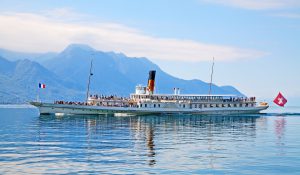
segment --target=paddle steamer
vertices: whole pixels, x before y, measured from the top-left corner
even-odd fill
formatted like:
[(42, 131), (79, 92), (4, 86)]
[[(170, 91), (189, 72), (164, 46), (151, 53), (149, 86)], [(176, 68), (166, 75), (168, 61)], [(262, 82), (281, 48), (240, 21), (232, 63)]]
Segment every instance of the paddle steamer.
[(148, 85), (146, 86), (138, 85), (135, 89), (135, 93), (130, 94), (130, 97), (126, 98), (114, 96), (89, 95), (87, 92), (87, 98), (86, 102), (78, 103), (80, 102), (71, 102), (57, 101), (53, 103), (31, 102), (31, 104), (37, 107), (41, 114), (51, 114), (55, 113), (72, 114), (80, 114), (95, 115), (104, 114), (127, 115), (163, 114), (196, 114), (211, 115), (242, 114), (254, 114), (266, 109), (269, 107), (267, 103), (262, 102), (258, 103), (255, 97), (249, 97), (234, 95), (214, 95), (208, 94), (204, 95), (196, 94), (180, 94), (180, 88), (174, 88), (174, 94), (154, 94), (155, 82), (155, 77), (156, 71), (152, 70), (149, 72)]

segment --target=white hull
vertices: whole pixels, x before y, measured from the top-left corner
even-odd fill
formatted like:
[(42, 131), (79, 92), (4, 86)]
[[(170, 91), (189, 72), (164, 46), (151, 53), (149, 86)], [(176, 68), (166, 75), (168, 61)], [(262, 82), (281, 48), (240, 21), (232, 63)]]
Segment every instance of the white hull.
[(50, 114), (61, 113), (66, 114), (89, 115), (113, 114), (127, 114), (136, 115), (159, 114), (191, 114), (214, 115), (218, 115), (241, 114), (254, 114), (259, 112), (268, 108), (268, 106), (243, 107), (239, 107), (205, 108), (192, 109), (172, 108), (146, 108), (124, 107), (117, 107), (95, 106), (77, 105), (57, 104), (47, 103), (31, 102), (32, 106), (33, 105), (39, 108), (40, 114)]

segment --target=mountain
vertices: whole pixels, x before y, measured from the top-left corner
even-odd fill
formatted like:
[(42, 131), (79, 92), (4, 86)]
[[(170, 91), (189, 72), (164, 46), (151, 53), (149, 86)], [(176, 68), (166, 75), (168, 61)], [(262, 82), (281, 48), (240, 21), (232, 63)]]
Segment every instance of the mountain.
[(91, 59), (93, 58), (93, 74), (91, 84), (91, 91), (107, 94), (117, 94), (126, 96), (130, 93), (134, 91), (134, 87), (139, 83), (145, 83), (147, 80), (148, 71), (151, 69), (158, 69), (158, 67), (146, 59), (133, 58), (129, 58), (123, 55), (119, 54), (111, 53), (113, 52), (108, 53), (97, 51), (87, 46), (73, 44), (68, 47), (62, 52), (52, 59), (45, 62), (44, 66), (48, 68), (54, 72), (62, 78), (69, 81), (76, 81), (78, 89), (85, 90), (87, 85), (87, 79), (89, 72)]
[[(177, 87), (181, 88), (183, 93), (195, 93), (206, 94), (209, 88), (208, 84), (200, 80), (185, 80), (174, 77), (161, 70), (157, 65), (145, 58), (128, 57), (122, 54), (111, 52), (102, 52), (85, 45), (76, 44), (72, 44), (54, 58), (49, 60), (44, 63), (44, 66), (51, 70), (61, 77), (69, 81), (76, 81), (78, 89), (85, 90), (87, 81), (87, 77), (89, 70), (91, 60), (93, 59), (93, 74), (91, 84), (91, 90), (100, 93), (106, 93), (124, 95), (134, 92), (134, 87), (138, 84), (147, 84), (148, 72), (150, 70), (156, 70), (156, 93), (173, 93), (173, 88)], [(235, 94), (242, 95), (239, 91), (229, 85), (223, 88), (213, 84), (212, 89), (213, 94)]]
[[(70, 89), (64, 84), (68, 84), (68, 82), (62, 80), (56, 75), (45, 68), (38, 63), (26, 59), (12, 62), (0, 57), (0, 92), (0, 103), (7, 103), (5, 102), (14, 103), (20, 103), (28, 101), (35, 99), (39, 91), (40, 95), (43, 100), (52, 100), (61, 98), (65, 98), (70, 100), (76, 97), (83, 96), (82, 92)], [(37, 88), (39, 82), (47, 83), (47, 91), (41, 90)]]
[[(93, 66), (92, 70), (93, 74), (91, 78), (91, 93), (106, 94), (114, 94), (123, 96), (127, 96), (134, 91), (135, 86), (139, 84), (147, 85), (148, 70), (156, 70), (156, 93), (173, 93), (173, 87), (180, 87), (182, 93), (206, 94), (210, 85), (200, 80), (185, 80), (177, 78), (168, 74), (162, 70), (155, 64), (146, 58), (128, 57), (122, 53), (108, 52), (104, 52), (96, 50), (86, 45), (76, 44), (72, 44), (61, 52), (52, 55), (42, 54), (38, 55), (46, 59), (39, 60), (39, 63), (35, 61), (37, 59), (36, 55), (27, 59), (29, 55), (19, 53), (19, 58), (24, 58), (21, 60), (13, 61), (12, 56), (8, 59), (0, 56), (0, 98), (5, 101), (14, 102), (22, 102), (32, 100), (36, 97), (39, 91), (42, 99), (50, 101), (55, 99), (72, 100), (84, 100), (87, 84), (91, 60), (93, 60)], [(212, 85), (212, 94), (233, 94), (242, 95), (238, 90), (231, 86), (221, 86)], [(46, 83), (46, 89), (37, 89), (38, 82)], [(6, 53), (15, 53), (10, 51), (6, 51)]]

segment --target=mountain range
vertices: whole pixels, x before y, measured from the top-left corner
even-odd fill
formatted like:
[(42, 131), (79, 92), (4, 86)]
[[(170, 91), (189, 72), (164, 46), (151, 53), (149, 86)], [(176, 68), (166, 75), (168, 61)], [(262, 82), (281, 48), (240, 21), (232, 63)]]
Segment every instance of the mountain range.
[[(89, 46), (80, 44), (71, 44), (59, 53), (43, 53), (39, 54), (31, 53), (25, 53), (10, 51), (0, 48), (0, 103), (24, 103), (35, 99), (38, 95), (44, 101), (51, 101), (59, 99), (71, 101), (81, 101), (85, 100), (88, 78), (91, 60), (93, 60), (92, 70), (93, 74), (91, 78), (90, 91), (93, 94), (115, 95), (126, 96), (133, 92), (136, 85), (141, 84), (146, 85), (149, 70), (156, 70), (156, 93), (173, 93), (173, 87), (181, 88), (181, 92), (187, 94), (191, 93), (196, 94), (207, 94), (210, 85), (200, 80), (186, 80), (175, 77), (165, 72), (147, 58), (128, 57), (122, 53), (108, 52), (104, 52), (96, 50)], [(231, 86), (219, 86), (212, 84), (212, 94), (230, 94), (243, 95), (238, 90)], [(38, 83), (42, 83), (46, 84), (46, 89), (38, 89)]]

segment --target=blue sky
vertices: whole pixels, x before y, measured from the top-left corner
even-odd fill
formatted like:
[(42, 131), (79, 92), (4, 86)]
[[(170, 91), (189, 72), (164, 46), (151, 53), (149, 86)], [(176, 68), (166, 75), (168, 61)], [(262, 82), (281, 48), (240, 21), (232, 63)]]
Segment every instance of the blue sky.
[(60, 51), (70, 43), (81, 43), (88, 44), (99, 50), (122, 52), (129, 56), (147, 57), (167, 72), (175, 76), (186, 79), (200, 79), (204, 81), (209, 81), (211, 62), (214, 56), (216, 61), (215, 66), (214, 83), (221, 85), (233, 85), (248, 96), (256, 96), (260, 99), (271, 100), (280, 90), (288, 99), (300, 99), (300, 69), (300, 0), (253, 0), (249, 1), (243, 0), (192, 0), (182, 1), (176, 0), (126, 1), (120, 0), (100, 1), (92, 0), (86, 1), (48, 0), (40, 1), (32, 0), (22, 1), (10, 0), (0, 1), (0, 48), (4, 48), (17, 51), (35, 52)]

